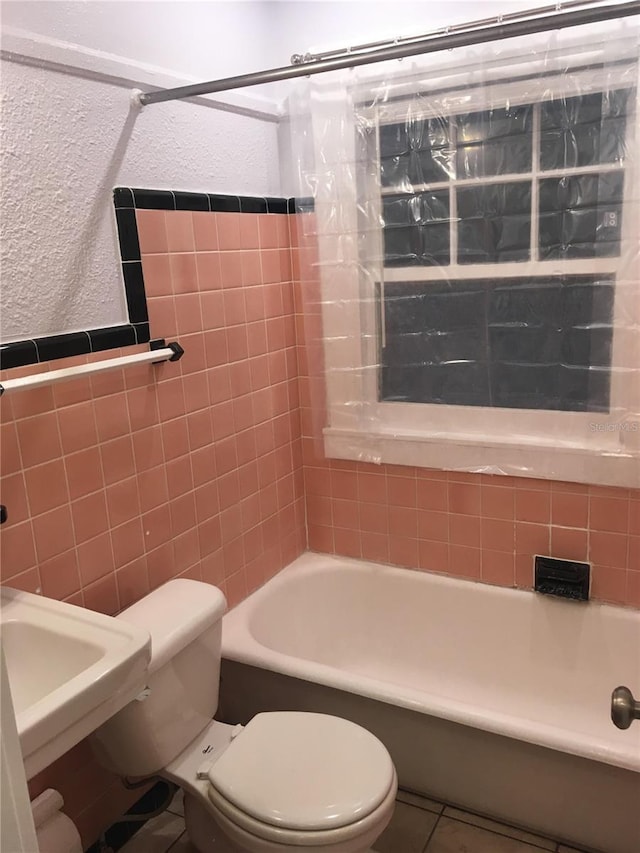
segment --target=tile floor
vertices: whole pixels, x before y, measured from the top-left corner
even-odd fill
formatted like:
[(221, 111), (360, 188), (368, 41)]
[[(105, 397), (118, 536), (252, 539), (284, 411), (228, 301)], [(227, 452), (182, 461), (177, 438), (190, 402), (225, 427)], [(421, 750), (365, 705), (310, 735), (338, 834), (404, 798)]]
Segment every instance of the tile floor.
[[(554, 841), (404, 791), (400, 791), (392, 821), (375, 845), (375, 853), (538, 853), (545, 850), (554, 853), (581, 853)], [(118, 853), (197, 853), (190, 844), (185, 833), (181, 796), (179, 792), (165, 813), (147, 822)]]

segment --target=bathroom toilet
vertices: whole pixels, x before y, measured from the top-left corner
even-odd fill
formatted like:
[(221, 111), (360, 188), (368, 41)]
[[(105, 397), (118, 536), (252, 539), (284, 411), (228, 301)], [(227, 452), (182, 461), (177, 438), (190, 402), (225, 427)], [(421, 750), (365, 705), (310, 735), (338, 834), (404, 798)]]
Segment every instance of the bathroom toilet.
[(147, 689), (93, 734), (91, 742), (100, 762), (121, 776), (140, 777), (158, 775), (179, 785), (184, 791), (186, 828), (192, 844), (202, 853), (301, 853), (310, 849), (318, 853), (366, 853), (392, 818), (398, 781), (389, 753), (378, 739), (358, 725), (330, 715), (298, 712), (259, 713), (245, 726), (232, 726), (212, 720), (218, 704), (222, 619), (226, 604), (224, 594), (214, 586), (181, 578), (165, 584), (120, 614), (120, 618), (144, 627), (151, 634), (152, 646)]

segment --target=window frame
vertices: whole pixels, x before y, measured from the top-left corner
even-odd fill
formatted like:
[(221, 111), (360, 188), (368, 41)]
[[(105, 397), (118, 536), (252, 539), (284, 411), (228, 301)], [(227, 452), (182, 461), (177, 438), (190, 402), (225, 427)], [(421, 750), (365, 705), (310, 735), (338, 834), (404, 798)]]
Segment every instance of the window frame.
[[(321, 268), (328, 425), (324, 429), (325, 451), (331, 457), (458, 470), (470, 470), (629, 486), (640, 483), (640, 424), (632, 419), (626, 429), (616, 426), (617, 413), (640, 412), (640, 389), (634, 387), (640, 355), (638, 336), (622, 322), (632, 316), (638, 324), (638, 166), (632, 153), (623, 166), (609, 164), (544, 171), (538, 168), (539, 135), (534, 127), (531, 172), (433, 183), (413, 189), (449, 187), (451, 201), (457, 186), (532, 180), (532, 212), (537, 210), (537, 178), (625, 171), (620, 256), (602, 258), (540, 261), (533, 257), (539, 217), (532, 216), (532, 258), (527, 262), (456, 264), (455, 207), (451, 207), (451, 263), (446, 266), (383, 266), (384, 251), (382, 227), (371, 227), (371, 222), (381, 222), (382, 195), (402, 192), (379, 185), (378, 133), (370, 134), (376, 145), (376, 168), (359, 168), (358, 187), (343, 195), (339, 215), (331, 204), (316, 204)], [(611, 273), (617, 278), (614, 299), (610, 413), (512, 409), (378, 401), (378, 340), (381, 333), (375, 289), (381, 281), (418, 281), (539, 276)], [(607, 71), (584, 69), (569, 74), (532, 76), (524, 87), (521, 81), (493, 80), (475, 89), (465, 88), (458, 73), (456, 88), (432, 98), (423, 111), (412, 110), (412, 116), (436, 117), (530, 103), (613, 88), (634, 88), (635, 81), (607, 85)], [(370, 106), (357, 106), (353, 112), (353, 146), (346, 156), (357, 164), (356, 125), (373, 129), (380, 123), (394, 123), (406, 115), (406, 99), (393, 102), (383, 99)], [(628, 151), (636, 152), (639, 91), (637, 84), (628, 115), (625, 140)], [(322, 151), (326, 163), (338, 163), (346, 132), (341, 141)], [(335, 261), (335, 240), (342, 241), (339, 261)], [(363, 267), (361, 257), (379, 259)], [(411, 84), (404, 84), (406, 95), (411, 98)], [(536, 124), (541, 107), (534, 107)], [(357, 95), (364, 102), (362, 88)]]

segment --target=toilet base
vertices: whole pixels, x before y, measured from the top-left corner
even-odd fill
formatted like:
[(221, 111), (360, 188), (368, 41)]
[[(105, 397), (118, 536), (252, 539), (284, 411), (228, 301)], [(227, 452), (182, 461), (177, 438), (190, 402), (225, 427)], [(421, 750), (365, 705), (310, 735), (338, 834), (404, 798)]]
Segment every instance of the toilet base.
[[(302, 847), (287, 845), (283, 846), (259, 839), (252, 840), (251, 848), (240, 846), (226, 834), (213, 818), (209, 809), (196, 797), (185, 791), (184, 802), (185, 822), (188, 837), (192, 845), (201, 853), (275, 853), (280, 850), (289, 853), (311, 853), (319, 848)], [(376, 853), (369, 845), (372, 839), (365, 839), (369, 842), (366, 847), (332, 847), (330, 853)]]
[(244, 853), (225, 836), (213, 819), (209, 810), (195, 797), (185, 791), (184, 798), (184, 811), (187, 834), (192, 845), (201, 853)]

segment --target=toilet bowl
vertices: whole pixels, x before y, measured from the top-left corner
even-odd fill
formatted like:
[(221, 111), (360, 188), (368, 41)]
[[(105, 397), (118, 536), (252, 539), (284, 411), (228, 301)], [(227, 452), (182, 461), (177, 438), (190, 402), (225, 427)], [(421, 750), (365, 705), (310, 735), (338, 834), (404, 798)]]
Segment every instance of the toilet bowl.
[(214, 722), (162, 773), (185, 791), (185, 818), (190, 839), (199, 850), (232, 851), (305, 851), (310, 848), (328, 853), (361, 853), (369, 848), (391, 819), (397, 788), (396, 774), (385, 747), (367, 731), (350, 722), (326, 715), (296, 712), (276, 712), (256, 715), (245, 728)]
[(153, 640), (147, 690), (92, 735), (93, 748), (103, 765), (125, 777), (160, 775), (184, 789), (186, 829), (192, 844), (202, 853), (293, 853), (310, 850), (320, 853), (366, 853), (392, 817), (398, 781), (389, 753), (377, 738), (358, 725), (330, 715), (298, 712), (259, 713), (245, 726), (233, 726), (212, 720), (218, 701), (221, 622), (226, 603), (219, 589), (196, 581), (181, 579), (168, 582), (119, 616), (147, 628)]

